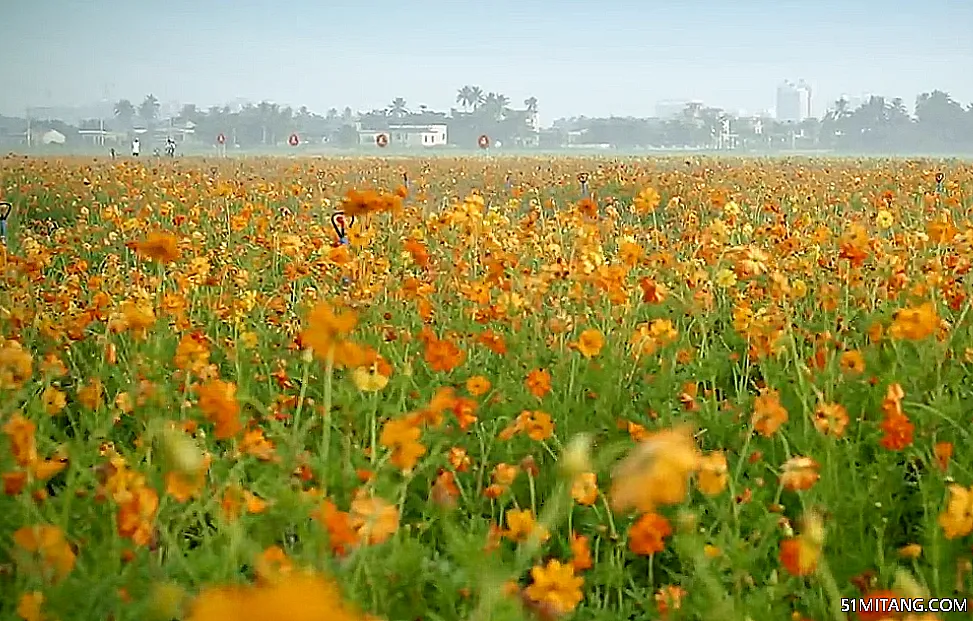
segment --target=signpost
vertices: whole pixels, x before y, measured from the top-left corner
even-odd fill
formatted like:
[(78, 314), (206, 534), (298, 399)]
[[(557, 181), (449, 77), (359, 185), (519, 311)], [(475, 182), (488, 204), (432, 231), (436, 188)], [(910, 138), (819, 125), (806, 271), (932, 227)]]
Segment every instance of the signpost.
[(331, 222), (334, 229), (339, 238), (339, 242), (343, 245), (350, 244), (347, 235), (348, 229), (355, 224), (355, 216), (348, 216), (341, 210), (336, 210), (331, 217)]
[(588, 194), (587, 185), (589, 177), (588, 173), (582, 172), (578, 174), (577, 178), (581, 186), (582, 195), (587, 196)]
[(225, 146), (226, 138), (223, 133), (219, 133), (216, 138), (220, 155), (225, 157), (225, 153), (226, 149)]
[(490, 144), (490, 137), (485, 134), (478, 137), (478, 145), (481, 149), (485, 149), (489, 148)]
[(5, 246), (7, 242), (7, 221), (12, 211), (12, 204), (3, 200), (0, 204), (0, 243)]
[(381, 133), (376, 136), (376, 143), (378, 147), (383, 148), (387, 147), (389, 143), (389, 139), (387, 134)]
[(943, 172), (938, 172), (935, 177), (937, 184), (937, 192), (941, 194), (944, 193), (945, 189), (944, 182), (945, 176)]
[(291, 145), (289, 146), (295, 147), (299, 145), (300, 141), (299, 137), (296, 133), (292, 133), (289, 138), (287, 142)]

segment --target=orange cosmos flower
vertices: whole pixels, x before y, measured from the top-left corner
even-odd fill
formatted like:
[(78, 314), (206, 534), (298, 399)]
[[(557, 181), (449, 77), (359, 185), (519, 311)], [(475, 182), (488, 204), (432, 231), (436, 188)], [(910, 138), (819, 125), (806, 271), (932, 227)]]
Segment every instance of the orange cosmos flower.
[(820, 476), (818, 472), (819, 464), (814, 460), (808, 457), (796, 456), (789, 459), (784, 463), (780, 477), (781, 484), (786, 489), (790, 491), (801, 491), (809, 489), (819, 480)]
[(570, 547), (572, 555), (571, 565), (576, 572), (584, 571), (593, 567), (593, 561), (590, 550), (588, 537), (571, 532)]
[(849, 422), (849, 416), (844, 406), (834, 403), (819, 403), (815, 409), (813, 416), (813, 423), (815, 428), (821, 433), (827, 436), (832, 436), (839, 439), (843, 434)]
[(153, 232), (141, 241), (136, 243), (135, 249), (137, 254), (163, 264), (169, 264), (178, 260), (181, 256), (177, 238), (173, 234), (162, 232)]
[(469, 394), (475, 397), (481, 396), (487, 393), (491, 388), (491, 384), (489, 380), (482, 376), (474, 376), (466, 380), (466, 389)]
[(60, 580), (67, 576), (73, 569), (75, 562), (75, 554), (62, 531), (58, 527), (50, 525), (24, 526), (13, 533), (13, 541), (16, 546), (27, 553), (35, 554), (39, 557), (41, 573), (49, 579)]
[(917, 307), (899, 310), (893, 317), (893, 322), (889, 330), (890, 338), (901, 340), (921, 340), (933, 335), (939, 326), (939, 320), (934, 304), (929, 301)]
[(947, 539), (953, 539), (966, 536), (973, 532), (973, 487), (968, 489), (954, 483), (948, 487), (949, 495), (946, 509), (940, 514), (938, 521)]
[(465, 354), (459, 347), (449, 340), (435, 338), (426, 342), (424, 358), (432, 370), (442, 372), (449, 372), (462, 364), (465, 358)]
[(551, 375), (546, 369), (535, 369), (528, 373), (525, 384), (529, 392), (537, 398), (542, 398), (551, 391)]
[(751, 423), (756, 431), (764, 437), (771, 437), (788, 419), (788, 413), (781, 403), (779, 391), (765, 388), (760, 390), (760, 394), (754, 401), (754, 411), (751, 419)]
[(512, 509), (507, 512), (505, 517), (507, 525), (507, 529), (503, 531), (503, 536), (514, 542), (520, 543), (528, 540), (531, 536), (535, 536), (541, 541), (547, 541), (550, 537), (550, 533), (545, 529), (536, 523), (533, 513), (530, 509)]
[(623, 511), (633, 508), (643, 512), (650, 512), (658, 505), (676, 504), (684, 500), (688, 492), (688, 477), (697, 470), (699, 465), (699, 455), (690, 426), (681, 426), (652, 434), (633, 451), (615, 470), (610, 493), (611, 504), (616, 511)]
[(596, 329), (586, 329), (579, 336), (578, 341), (574, 344), (576, 349), (586, 358), (593, 358), (599, 354), (604, 345), (604, 336)]
[(697, 486), (701, 492), (707, 495), (713, 496), (721, 493), (726, 486), (728, 481), (728, 466), (725, 453), (721, 451), (715, 451), (699, 458), (699, 469), (697, 475)]
[(236, 398), (236, 383), (219, 380), (211, 380), (198, 388), (199, 398), (199, 407), (208, 420), (216, 425), (215, 434), (217, 439), (228, 439), (238, 434), (243, 428), (240, 418), (240, 406)]
[(594, 504), (598, 495), (598, 489), (596, 479), (596, 474), (591, 472), (585, 472), (578, 475), (572, 483), (571, 492), (571, 496), (579, 505), (590, 506)]
[(388, 541), (397, 530), (399, 525), (399, 512), (396, 506), (387, 502), (380, 497), (368, 495), (360, 490), (351, 504), (350, 511), (350, 525), (356, 533), (358, 540), (370, 545), (376, 545)]
[(261, 585), (207, 587), (195, 598), (190, 607), (186, 621), (223, 621), (229, 619), (236, 621), (264, 621), (268, 619), (286, 619), (290, 621), (317, 621), (323, 619), (330, 621), (365, 621), (365, 617), (342, 599), (338, 587), (330, 579), (308, 572), (295, 571), (287, 579)]
[(629, 533), (628, 546), (632, 552), (639, 555), (648, 556), (661, 552), (665, 549), (665, 538), (669, 537), (673, 531), (670, 523), (666, 518), (652, 511), (641, 516), (633, 525)]
[(544, 566), (536, 566), (531, 569), (532, 582), (524, 591), (525, 597), (544, 608), (549, 610), (556, 616), (562, 616), (574, 610), (583, 598), (581, 588), (584, 582), (583, 578), (575, 576), (574, 569), (570, 564), (566, 565), (557, 560), (552, 559)]
[(412, 470), (427, 450), (425, 446), (419, 442), (421, 431), (413, 417), (403, 417), (387, 421), (383, 426), (379, 440), (380, 445), (393, 451), (390, 458), (391, 463), (402, 470), (407, 472)]

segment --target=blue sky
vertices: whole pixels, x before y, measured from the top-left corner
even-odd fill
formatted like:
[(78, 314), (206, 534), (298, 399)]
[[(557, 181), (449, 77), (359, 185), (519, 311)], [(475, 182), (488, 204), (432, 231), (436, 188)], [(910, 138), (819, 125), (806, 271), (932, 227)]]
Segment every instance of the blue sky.
[(918, 93), (940, 87), (965, 104), (973, 101), (973, 0), (816, 0), (736, 0), (628, 1), (524, 0), (387, 2), (362, 0), (223, 1), (8, 0), (0, 6), (4, 50), (0, 68), (0, 113), (22, 113), (25, 106), (76, 104), (125, 97), (137, 102), (150, 92), (165, 101), (195, 102), (204, 107), (240, 98), (307, 106), (322, 113), (331, 107), (380, 108), (396, 97), (443, 110), (454, 104), (457, 89), (466, 83), (506, 94), (518, 106), (528, 96), (537, 96), (543, 123), (562, 116), (652, 115), (660, 99), (696, 99), (731, 110), (773, 109), (776, 85), (784, 79), (806, 79), (812, 86), (816, 114), (840, 94), (876, 93), (903, 97), (910, 106)]

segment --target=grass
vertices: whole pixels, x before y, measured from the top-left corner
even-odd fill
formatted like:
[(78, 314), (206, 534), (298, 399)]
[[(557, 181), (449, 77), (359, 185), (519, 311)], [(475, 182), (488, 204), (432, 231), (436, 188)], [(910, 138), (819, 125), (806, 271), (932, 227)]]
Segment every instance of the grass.
[[(345, 618), (494, 620), (561, 617), (580, 619), (843, 619), (839, 598), (881, 593), (968, 598), (971, 586), (970, 520), (958, 488), (972, 485), (970, 432), (973, 350), (969, 312), (973, 174), (958, 163), (891, 160), (783, 160), (526, 158), (144, 160), (7, 159), (1, 168), (3, 199), (14, 203), (0, 294), (0, 464), (0, 618), (89, 619)], [(376, 188), (344, 206), (374, 211), (356, 220), (349, 247), (336, 247), (329, 217), (352, 189)], [(693, 431), (688, 442), (662, 442), (685, 422)], [(576, 177), (587, 171), (594, 200), (582, 200)], [(47, 218), (60, 225), (48, 236), (29, 224)], [(256, 584), (251, 591), (212, 591), (226, 584)], [(941, 195), (932, 177), (941, 169), (949, 182)], [(804, 566), (787, 555), (798, 542)], [(641, 510), (619, 501), (626, 492)]]

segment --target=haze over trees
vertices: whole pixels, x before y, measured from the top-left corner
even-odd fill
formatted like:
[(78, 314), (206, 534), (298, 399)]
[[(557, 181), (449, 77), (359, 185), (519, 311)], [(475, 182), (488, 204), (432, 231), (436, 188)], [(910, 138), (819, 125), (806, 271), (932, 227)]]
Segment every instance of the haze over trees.
[[(919, 96), (911, 108), (902, 98), (874, 96), (855, 108), (846, 100), (835, 101), (823, 117), (790, 124), (759, 117), (737, 118), (721, 109), (697, 103), (689, 104), (678, 117), (668, 119), (624, 117), (592, 118), (582, 116), (555, 120), (551, 128), (540, 129), (537, 123), (538, 99), (530, 96), (515, 105), (507, 95), (475, 85), (464, 85), (455, 92), (456, 107), (441, 112), (396, 96), (384, 108), (357, 112), (348, 107), (333, 107), (321, 114), (303, 106), (296, 108), (267, 101), (238, 107), (212, 106), (204, 109), (191, 102), (162, 119), (160, 100), (151, 93), (137, 100), (121, 99), (114, 104), (112, 118), (87, 120), (73, 126), (58, 119), (31, 119), (34, 127), (54, 128), (67, 135), (69, 143), (78, 139), (78, 130), (105, 127), (124, 133), (139, 131), (158, 136), (171, 130), (192, 128), (181, 136), (188, 142), (209, 148), (222, 133), (230, 145), (249, 150), (285, 145), (290, 134), (297, 133), (308, 143), (341, 148), (358, 147), (361, 141), (359, 130), (380, 131), (396, 125), (446, 124), (449, 144), (474, 149), (478, 137), (484, 133), (507, 148), (521, 149), (597, 146), (616, 149), (665, 148), (731, 149), (741, 151), (768, 151), (814, 149), (851, 153), (973, 153), (973, 104), (964, 105), (938, 89)], [(0, 143), (14, 146), (25, 133), (26, 119), (0, 117)]]

